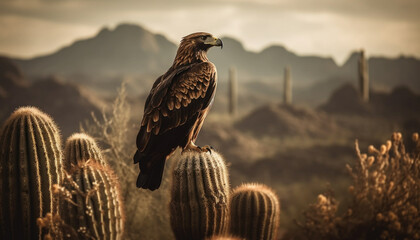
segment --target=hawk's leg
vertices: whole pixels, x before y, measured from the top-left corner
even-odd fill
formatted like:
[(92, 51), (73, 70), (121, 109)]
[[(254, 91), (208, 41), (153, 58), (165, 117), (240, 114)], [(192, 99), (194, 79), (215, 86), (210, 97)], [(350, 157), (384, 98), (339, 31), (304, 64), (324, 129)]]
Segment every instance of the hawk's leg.
[(198, 146), (193, 143), (195, 142), (190, 141), (188, 145), (183, 149), (183, 152), (188, 151), (202, 152), (202, 149)]

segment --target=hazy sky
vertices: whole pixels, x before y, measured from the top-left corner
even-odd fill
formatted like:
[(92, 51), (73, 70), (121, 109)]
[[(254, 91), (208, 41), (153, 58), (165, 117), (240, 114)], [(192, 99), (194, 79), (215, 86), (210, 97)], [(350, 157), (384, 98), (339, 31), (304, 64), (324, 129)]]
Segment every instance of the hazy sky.
[(103, 26), (113, 27), (122, 22), (138, 23), (153, 32), (162, 33), (175, 42), (179, 42), (181, 37), (195, 31), (206, 31), (218, 36), (229, 36), (238, 38), (248, 50), (258, 51), (271, 44), (281, 44), (290, 50), (302, 55), (313, 55), (332, 56), (338, 63), (342, 63), (348, 56), (350, 52), (356, 49), (365, 48), (368, 55), (395, 56), (402, 54), (420, 57), (420, 0), (243, 0), (153, 0), (0, 0), (0, 53), (13, 56), (28, 57), (51, 52), (78, 39), (93, 36)]

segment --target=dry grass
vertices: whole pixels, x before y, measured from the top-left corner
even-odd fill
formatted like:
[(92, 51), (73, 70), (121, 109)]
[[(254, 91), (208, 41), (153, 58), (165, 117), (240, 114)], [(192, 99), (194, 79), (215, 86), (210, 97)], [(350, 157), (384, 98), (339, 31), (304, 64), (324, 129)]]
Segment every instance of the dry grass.
[(130, 106), (127, 101), (127, 97), (125, 83), (122, 83), (117, 96), (109, 112), (103, 110), (100, 119), (92, 113), (92, 121), (86, 123), (81, 127), (82, 131), (94, 137), (103, 148), (103, 153), (108, 163), (112, 166), (120, 180), (121, 188), (127, 214), (126, 219), (126, 233), (124, 239), (172, 239), (172, 233), (170, 229), (168, 208), (169, 198), (169, 173), (166, 173), (170, 167), (166, 166), (163, 182), (159, 190), (154, 192), (142, 189), (138, 189), (135, 185), (138, 173), (138, 166), (133, 164), (132, 158), (136, 150), (135, 141), (135, 135), (140, 127), (130, 123)]
[(356, 151), (358, 158), (354, 167), (347, 166), (354, 183), (348, 188), (351, 195), (351, 202), (344, 210), (342, 214), (337, 213), (338, 203), (332, 193), (320, 194), (316, 203), (310, 205), (304, 213), (304, 221), (298, 224), (303, 234), (298, 234), (294, 239), (420, 239), (420, 217), (419, 213), (420, 199), (420, 143), (418, 134), (413, 134), (413, 148), (407, 152), (400, 133), (394, 133), (389, 141), (378, 149), (373, 146), (369, 146), (368, 154), (361, 154), (356, 141)]

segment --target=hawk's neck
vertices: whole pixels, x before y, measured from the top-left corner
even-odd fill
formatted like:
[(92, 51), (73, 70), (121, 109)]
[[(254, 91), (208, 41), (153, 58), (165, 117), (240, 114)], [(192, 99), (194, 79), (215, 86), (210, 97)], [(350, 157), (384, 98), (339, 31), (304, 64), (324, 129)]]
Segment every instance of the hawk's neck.
[(193, 63), (206, 62), (208, 61), (207, 55), (207, 51), (205, 50), (199, 49), (197, 50), (194, 45), (190, 44), (181, 44), (181, 45), (178, 49), (177, 54), (173, 63), (174, 68), (191, 64)]

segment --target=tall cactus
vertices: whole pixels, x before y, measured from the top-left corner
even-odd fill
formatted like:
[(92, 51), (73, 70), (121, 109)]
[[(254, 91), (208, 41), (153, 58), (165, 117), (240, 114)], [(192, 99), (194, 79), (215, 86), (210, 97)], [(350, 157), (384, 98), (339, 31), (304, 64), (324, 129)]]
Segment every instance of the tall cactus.
[(229, 114), (234, 115), (236, 114), (237, 110), (237, 98), (238, 93), (237, 86), (237, 78), (236, 69), (233, 67), (232, 66), (229, 70), (229, 90), (228, 94), (229, 104)]
[(284, 81), (283, 92), (284, 104), (286, 104), (290, 105), (292, 102), (292, 82), (291, 78), (290, 67), (288, 66), (286, 66), (284, 70)]
[(244, 184), (233, 190), (230, 203), (230, 233), (248, 240), (265, 240), (276, 239), (277, 231), (279, 226), (280, 210), (280, 206), (278, 198), (274, 192), (263, 184)]
[(363, 48), (360, 53), (360, 57), (358, 65), (359, 79), (360, 92), (362, 99), (364, 102), (368, 102), (369, 100), (369, 76), (368, 65)]
[(210, 152), (205, 152), (201, 153), (193, 152), (182, 153), (173, 170), (173, 177), (171, 193), (170, 210), (170, 216), (171, 226), (176, 239), (204, 239), (213, 235), (223, 234), (227, 231), (229, 214), (228, 211), (228, 201), (230, 188), (226, 166), (221, 156), (213, 150)]
[(62, 185), (55, 185), (55, 192), (61, 200), (62, 204), (62, 212), (61, 216), (62, 223), (59, 228), (61, 232), (55, 233), (55, 237), (61, 237), (64, 239), (100, 239), (117, 240), (122, 239), (125, 218), (119, 183), (113, 171), (107, 166), (101, 165), (98, 161), (92, 160), (77, 163), (79, 164), (72, 167), (70, 171), (65, 173), (65, 178)]
[(32, 107), (23, 107), (16, 110), (6, 121), (1, 133), (0, 144), (0, 239), (42, 239), (46, 232), (41, 229), (36, 223), (37, 218), (42, 217), (48, 212), (58, 213), (58, 203), (53, 200), (53, 194), (52, 189), (54, 184), (59, 184), (62, 174), (62, 164), (61, 145), (59, 131), (57, 127), (51, 118), (36, 108)]
[(79, 161), (86, 161), (89, 159), (94, 159), (104, 166), (107, 165), (102, 155), (101, 151), (98, 147), (94, 139), (88, 135), (83, 133), (75, 133), (67, 139), (65, 146), (64, 155), (64, 166), (66, 170), (70, 170), (72, 165), (74, 166), (78, 164)]

